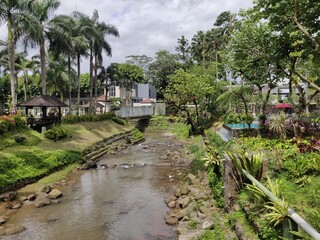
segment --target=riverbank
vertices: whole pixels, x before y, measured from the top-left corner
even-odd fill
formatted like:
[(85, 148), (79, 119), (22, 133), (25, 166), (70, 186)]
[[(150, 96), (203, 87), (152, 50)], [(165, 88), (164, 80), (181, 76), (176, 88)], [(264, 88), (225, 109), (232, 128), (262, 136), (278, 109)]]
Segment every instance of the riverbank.
[[(189, 156), (185, 151), (183, 144), (175, 140), (171, 133), (146, 133), (146, 141), (140, 144), (132, 145), (125, 149), (118, 152), (114, 155), (109, 155), (101, 159), (97, 164), (97, 168), (86, 171), (72, 171), (70, 178), (54, 186), (63, 193), (63, 197), (59, 199), (60, 203), (51, 205), (40, 209), (35, 208), (33, 204), (24, 206), (17, 214), (12, 215), (7, 223), (25, 227), (26, 231), (11, 237), (4, 237), (4, 239), (30, 239), (36, 236), (45, 236), (49, 239), (57, 239), (57, 234), (63, 234), (67, 240), (74, 237), (81, 239), (175, 239), (175, 232), (174, 227), (165, 224), (164, 217), (167, 208), (163, 201), (166, 192), (172, 192), (172, 187), (177, 185), (184, 169), (190, 162)], [(122, 230), (125, 225), (125, 231)]]

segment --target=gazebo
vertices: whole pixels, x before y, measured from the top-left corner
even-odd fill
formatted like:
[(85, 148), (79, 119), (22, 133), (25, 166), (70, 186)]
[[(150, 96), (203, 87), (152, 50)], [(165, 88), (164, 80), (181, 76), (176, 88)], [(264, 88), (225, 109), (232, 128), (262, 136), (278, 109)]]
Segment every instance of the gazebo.
[[(25, 111), (27, 118), (27, 125), (29, 125), (34, 128), (51, 125), (54, 124), (61, 124), (61, 107), (67, 107), (68, 105), (62, 102), (58, 99), (47, 95), (42, 95), (44, 96), (37, 96), (27, 100), (22, 103), (18, 106), (25, 107)], [(29, 113), (29, 109), (33, 109), (34, 107), (38, 107), (41, 109), (41, 113), (39, 117), (35, 117), (31, 114), (30, 116)], [(48, 114), (47, 111), (48, 108), (52, 108)]]

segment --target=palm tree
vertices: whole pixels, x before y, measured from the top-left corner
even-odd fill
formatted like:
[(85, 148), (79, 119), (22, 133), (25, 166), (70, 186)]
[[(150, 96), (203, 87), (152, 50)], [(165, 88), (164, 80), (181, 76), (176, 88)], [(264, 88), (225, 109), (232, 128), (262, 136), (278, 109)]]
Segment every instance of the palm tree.
[(27, 98), (27, 90), (28, 76), (29, 76), (28, 72), (35, 69), (39, 64), (39, 61), (34, 58), (30, 59), (27, 59), (25, 53), (20, 53), (17, 57), (15, 65), (15, 67), (17, 70), (17, 71), (22, 73), (24, 81), (24, 100), (28, 99)]
[(90, 76), (90, 112), (92, 112), (92, 105), (93, 89), (95, 84), (94, 77), (94, 71), (95, 73), (95, 79), (97, 74), (96, 70), (102, 63), (102, 51), (104, 50), (108, 56), (111, 56), (111, 48), (107, 41), (105, 41), (105, 35), (111, 35), (119, 37), (119, 33), (117, 28), (115, 26), (99, 22), (99, 15), (97, 10), (95, 10), (91, 18), (82, 13), (76, 12), (75, 15), (76, 18), (80, 19), (81, 23), (81, 27), (88, 44), (89, 48), (89, 58), (90, 66), (89, 70)]
[(0, 0), (0, 22), (6, 22), (7, 24), (8, 37), (7, 41), (8, 53), (8, 64), (10, 71), (11, 94), (11, 105), (13, 111), (17, 110), (16, 109), (17, 101), (17, 83), (15, 75), (15, 67), (14, 63), (15, 59), (15, 41), (14, 43), (15, 36), (13, 26), (18, 19), (24, 17), (23, 11), (25, 7), (26, 2), (22, 0)]
[(29, 45), (32, 47), (39, 46), (40, 50), (40, 66), (41, 72), (42, 94), (46, 96), (46, 59), (45, 38), (48, 37), (48, 33), (55, 31), (54, 27), (55, 25), (51, 24), (49, 20), (50, 14), (56, 10), (60, 5), (60, 0), (34, 0), (29, 2), (28, 6), (28, 10), (31, 16), (28, 21), (22, 22), (21, 21), (17, 28), (24, 40), (25, 47)]

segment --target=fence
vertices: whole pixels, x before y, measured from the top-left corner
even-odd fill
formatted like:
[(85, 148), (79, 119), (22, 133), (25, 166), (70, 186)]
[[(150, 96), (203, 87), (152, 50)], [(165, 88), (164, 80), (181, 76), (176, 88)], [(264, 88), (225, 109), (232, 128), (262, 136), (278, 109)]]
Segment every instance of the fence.
[(144, 106), (140, 107), (121, 107), (121, 109), (115, 112), (118, 117), (123, 118), (135, 118), (154, 115), (154, 107), (150, 106)]

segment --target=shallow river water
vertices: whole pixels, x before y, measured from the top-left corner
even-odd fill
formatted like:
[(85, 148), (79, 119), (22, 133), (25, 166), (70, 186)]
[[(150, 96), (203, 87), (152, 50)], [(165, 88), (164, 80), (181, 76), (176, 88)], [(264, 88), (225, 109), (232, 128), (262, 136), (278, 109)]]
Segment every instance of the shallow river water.
[[(101, 168), (85, 171), (78, 171), (72, 174), (71, 178), (73, 182), (59, 188), (64, 193), (58, 204), (36, 209), (32, 204), (25, 206), (14, 215), (10, 217), (9, 223), (20, 224), (28, 228), (18, 235), (2, 238), (6, 240), (55, 240), (59, 239), (98, 240), (102, 239), (111, 240), (133, 240), (176, 239), (174, 227), (166, 225), (164, 218), (167, 208), (163, 200), (166, 193), (172, 190), (178, 181), (170, 177), (179, 173), (182, 168), (169, 166), (167, 160), (161, 160), (161, 156), (168, 150), (173, 151), (181, 149), (181, 145), (175, 143), (174, 138), (148, 133), (146, 137), (146, 142), (131, 147), (113, 156), (109, 156), (99, 161), (98, 166), (105, 163), (109, 166), (115, 164), (119, 166), (112, 168)], [(146, 163), (144, 167), (139, 166), (127, 167), (118, 165), (126, 163), (130, 166), (135, 163)]]

